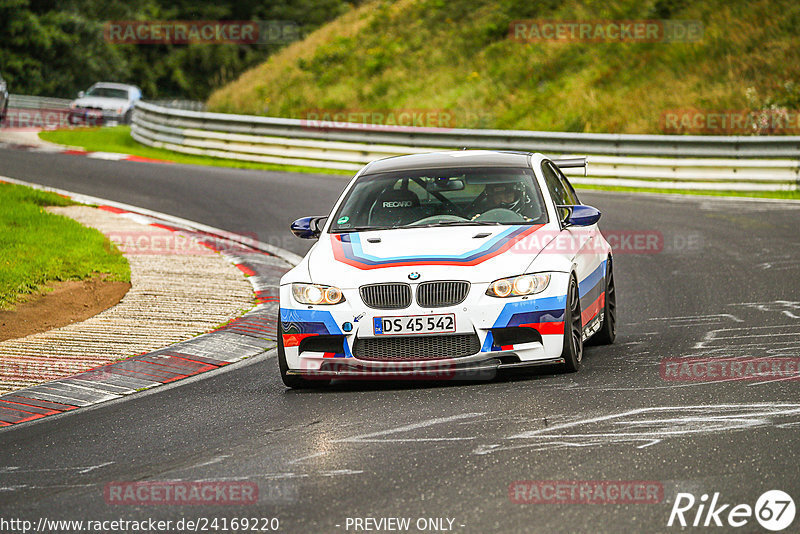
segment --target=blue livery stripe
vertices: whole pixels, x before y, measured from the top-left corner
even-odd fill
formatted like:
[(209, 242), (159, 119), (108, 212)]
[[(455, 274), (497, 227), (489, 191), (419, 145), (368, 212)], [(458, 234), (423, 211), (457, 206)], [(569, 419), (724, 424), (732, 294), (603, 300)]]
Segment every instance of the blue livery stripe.
[[(289, 309), (281, 308), (281, 322), (297, 326), (301, 331), (301, 333), (313, 333), (325, 335), (344, 335), (330, 312), (322, 310), (307, 310)], [(336, 357), (352, 358), (353, 356), (346, 335), (343, 339), (343, 353), (336, 353)]]
[(436, 260), (468, 260), (483, 255), (502, 242), (511, 234), (518, 232), (526, 227), (513, 226), (508, 229), (498, 234), (486, 242), (480, 247), (459, 255), (441, 255), (419, 256), (412, 256), (380, 257), (367, 254), (363, 251), (359, 234), (346, 234), (342, 236), (342, 241), (345, 242), (345, 238), (349, 236), (354, 256), (358, 259), (370, 263), (386, 263), (401, 262), (411, 260), (415, 261)]
[(281, 321), (285, 323), (320, 323), (324, 325), (327, 330), (326, 334), (338, 335), (343, 333), (333, 318), (330, 312), (319, 310), (307, 310), (289, 309), (281, 308)]
[(493, 335), (491, 331), (488, 331), (485, 340), (481, 349), (481, 352), (491, 352), (493, 348), (494, 343), (493, 340)]
[(331, 245), (336, 260), (363, 269), (394, 267), (406, 265), (445, 265), (468, 266), (479, 264), (507, 251), (518, 241), (540, 229), (543, 225), (520, 226), (516, 225), (503, 230), (477, 248), (463, 253), (454, 255), (400, 256), (382, 258), (364, 253), (358, 233), (346, 234), (336, 234), (331, 236)]
[(581, 299), (599, 283), (605, 276), (607, 260), (603, 260), (596, 269), (585, 278), (579, 282), (580, 296)]
[(513, 315), (506, 326), (512, 327), (524, 324), (552, 322), (562, 322), (564, 319), (564, 309), (540, 311), (517, 313)]
[[(506, 304), (493, 325), (496, 328), (509, 326), (515, 315), (524, 314), (552, 314), (556, 318), (560, 312), (561, 319), (555, 318), (552, 321), (559, 321), (563, 320), (563, 313), (566, 301), (566, 295), (513, 302)], [(542, 322), (540, 321), (524, 321), (527, 322)]]

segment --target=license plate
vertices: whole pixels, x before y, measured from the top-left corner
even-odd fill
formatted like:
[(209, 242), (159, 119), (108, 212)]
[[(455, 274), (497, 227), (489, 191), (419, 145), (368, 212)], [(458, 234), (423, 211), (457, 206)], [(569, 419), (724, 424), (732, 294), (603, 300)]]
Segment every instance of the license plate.
[(439, 333), (456, 332), (455, 314), (436, 314), (432, 315), (375, 317), (373, 321), (375, 335), (405, 335)]

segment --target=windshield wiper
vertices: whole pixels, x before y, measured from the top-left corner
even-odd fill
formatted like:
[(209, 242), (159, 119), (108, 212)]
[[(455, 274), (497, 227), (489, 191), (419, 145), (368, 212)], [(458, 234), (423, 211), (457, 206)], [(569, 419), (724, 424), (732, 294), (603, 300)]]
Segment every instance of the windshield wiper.
[(350, 233), (366, 231), (393, 230), (396, 229), (409, 229), (454, 226), (498, 226), (518, 224), (529, 224), (529, 221), (514, 223), (505, 223), (486, 221), (466, 221), (445, 221), (420, 225), (410, 224), (399, 226), (384, 227), (376, 226), (359, 226), (348, 228), (332, 230), (331, 233)]
[(407, 225), (402, 228), (425, 228), (429, 227), (452, 226), (493, 226), (500, 225), (503, 223), (484, 221), (444, 221), (440, 222), (421, 225)]
[(331, 233), (351, 233), (355, 232), (368, 231), (387, 230), (396, 228), (398, 227), (390, 227), (368, 226), (358, 226), (354, 227), (332, 230)]

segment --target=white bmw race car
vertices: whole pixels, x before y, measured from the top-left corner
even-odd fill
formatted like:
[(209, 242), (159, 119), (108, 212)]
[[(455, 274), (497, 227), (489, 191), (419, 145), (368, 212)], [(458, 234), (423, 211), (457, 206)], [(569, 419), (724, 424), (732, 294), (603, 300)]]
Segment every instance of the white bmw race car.
[(559, 168), (585, 166), (585, 158), (553, 161), (540, 154), (468, 150), (393, 157), (372, 162), (359, 171), (345, 189), (328, 217), (305, 217), (292, 223), (292, 231), (301, 238), (319, 239), (300, 263), (281, 278), (278, 330), (278, 361), (283, 382), (291, 388), (320, 385), (334, 378), (427, 378), (492, 376), (497, 370), (543, 365), (560, 365), (565, 372), (579, 370), (585, 340), (611, 344), (615, 337), (615, 294), (611, 248), (596, 226), (601, 212), (582, 203)]

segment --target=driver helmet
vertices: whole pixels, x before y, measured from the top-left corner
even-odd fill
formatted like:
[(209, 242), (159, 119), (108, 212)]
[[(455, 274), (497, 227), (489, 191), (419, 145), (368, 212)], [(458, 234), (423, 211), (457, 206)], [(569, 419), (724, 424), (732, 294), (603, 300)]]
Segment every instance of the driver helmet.
[(490, 206), (494, 208), (503, 208), (518, 212), (521, 206), (523, 196), (520, 184), (510, 183), (499, 183), (495, 184), (488, 184), (486, 187), (487, 199)]

